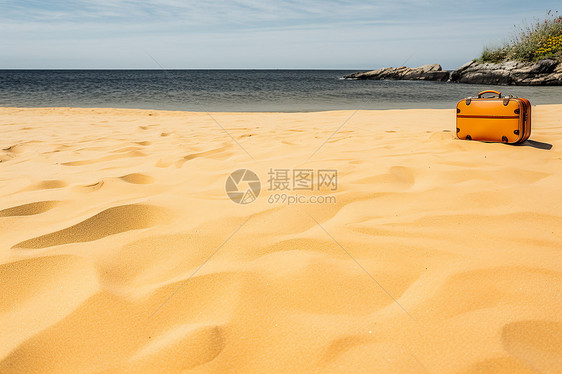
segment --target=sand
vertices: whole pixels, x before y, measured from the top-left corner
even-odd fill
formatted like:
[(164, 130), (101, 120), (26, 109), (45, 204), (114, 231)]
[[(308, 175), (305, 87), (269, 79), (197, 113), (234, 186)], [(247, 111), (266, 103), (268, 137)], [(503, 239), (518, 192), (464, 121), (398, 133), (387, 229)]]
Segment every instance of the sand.
[[(0, 373), (115, 373), (119, 372), (268, 373), (556, 373), (562, 366), (562, 105), (533, 107), (533, 143), (521, 146), (462, 141), (455, 139), (453, 110), (340, 111), (313, 113), (200, 113), (115, 109), (44, 108), (40, 109), (0, 108)], [(283, 191), (270, 189), (268, 172), (293, 169), (338, 170), (335, 190)], [(227, 197), (224, 186), (229, 175), (237, 169), (250, 169), (261, 179), (260, 197), (248, 204), (237, 204)], [(325, 203), (271, 203), (276, 194), (337, 198)]]

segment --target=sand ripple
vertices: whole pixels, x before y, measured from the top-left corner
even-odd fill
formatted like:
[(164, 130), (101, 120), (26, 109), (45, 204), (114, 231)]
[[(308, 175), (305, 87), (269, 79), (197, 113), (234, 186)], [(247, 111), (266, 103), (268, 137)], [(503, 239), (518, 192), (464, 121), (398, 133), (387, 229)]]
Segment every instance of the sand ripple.
[[(231, 373), (557, 373), (562, 366), (562, 201), (559, 194), (562, 187), (562, 105), (533, 108), (533, 141), (552, 144), (550, 151), (535, 147), (533, 142), (519, 147), (456, 140), (453, 110), (360, 111), (336, 133), (350, 112), (293, 113), (196, 113), (74, 108), (0, 109), (0, 352), (0, 373), (138, 373), (142, 372)], [(333, 191), (284, 191), (308, 198), (315, 195), (334, 196), (335, 202), (319, 204), (268, 203), (268, 173), (273, 169), (337, 169), (339, 186)], [(262, 179), (259, 199), (241, 206), (227, 199), (225, 182), (230, 173), (248, 167)]]

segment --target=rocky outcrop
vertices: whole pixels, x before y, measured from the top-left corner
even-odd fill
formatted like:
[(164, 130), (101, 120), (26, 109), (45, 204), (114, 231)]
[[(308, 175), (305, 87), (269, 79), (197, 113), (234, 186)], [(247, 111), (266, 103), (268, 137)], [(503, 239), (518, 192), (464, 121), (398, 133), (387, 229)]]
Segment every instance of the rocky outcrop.
[(439, 64), (426, 65), (415, 68), (402, 67), (396, 68), (386, 68), (365, 72), (352, 73), (343, 77), (347, 79), (370, 80), (413, 80), (446, 81), (465, 83), (491, 85), (526, 85), (533, 86), (548, 85), (553, 86), (562, 84), (562, 63), (549, 59), (545, 59), (534, 63), (526, 62), (510, 61), (496, 64), (490, 63), (480, 63), (473, 61), (450, 73), (443, 70)]
[(562, 64), (550, 59), (546, 59), (533, 63), (510, 61), (497, 64), (489, 63), (480, 63), (472, 61), (464, 65), (460, 68), (452, 72), (450, 78), (452, 82), (479, 84), (520, 85), (562, 85)]
[(382, 80), (386, 79), (391, 80), (418, 80), (441, 81), (445, 81), (449, 80), (449, 72), (442, 70), (441, 66), (437, 64), (433, 64), (429, 65), (425, 65), (415, 68), (402, 67), (394, 68), (386, 68), (365, 72), (359, 72), (344, 76), (345, 79), (370, 80)]

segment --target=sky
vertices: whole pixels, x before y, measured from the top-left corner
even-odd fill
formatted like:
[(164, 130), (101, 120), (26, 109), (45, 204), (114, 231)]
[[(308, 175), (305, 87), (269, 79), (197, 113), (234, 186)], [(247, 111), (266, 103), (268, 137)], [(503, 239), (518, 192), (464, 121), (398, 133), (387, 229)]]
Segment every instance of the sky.
[(276, 1), (238, 0), (199, 1), (161, 0), (134, 1), (130, 0), (45, 0), (0, 0), (0, 69), (170, 69), (338, 69), (365, 70), (391, 66), (416, 66), (438, 62), (445, 69), (455, 69), (479, 55), (484, 47), (498, 45), (508, 40), (515, 31), (515, 25), (524, 26), (544, 17), (549, 9), (562, 11), (559, 1), (497, 0), (450, 1), (412, 0), (383, 1), (331, 0), (280, 0)]

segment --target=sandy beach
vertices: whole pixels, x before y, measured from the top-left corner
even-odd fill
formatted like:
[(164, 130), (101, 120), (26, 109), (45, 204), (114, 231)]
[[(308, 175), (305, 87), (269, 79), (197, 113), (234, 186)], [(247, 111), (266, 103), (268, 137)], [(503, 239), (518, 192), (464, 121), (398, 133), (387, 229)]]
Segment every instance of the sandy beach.
[[(116, 109), (43, 108), (0, 108), (0, 373), (168, 373), (557, 373), (562, 364), (562, 105), (533, 106), (533, 142), (520, 146), (456, 140), (454, 110), (335, 111), (303, 113), (206, 113)], [(252, 170), (261, 182), (258, 198), (247, 204), (233, 203), (224, 190), (229, 175), (239, 169)], [(310, 191), (290, 178), (287, 189), (279, 189), (284, 170), (293, 178), (295, 171), (310, 172), (315, 178)]]

